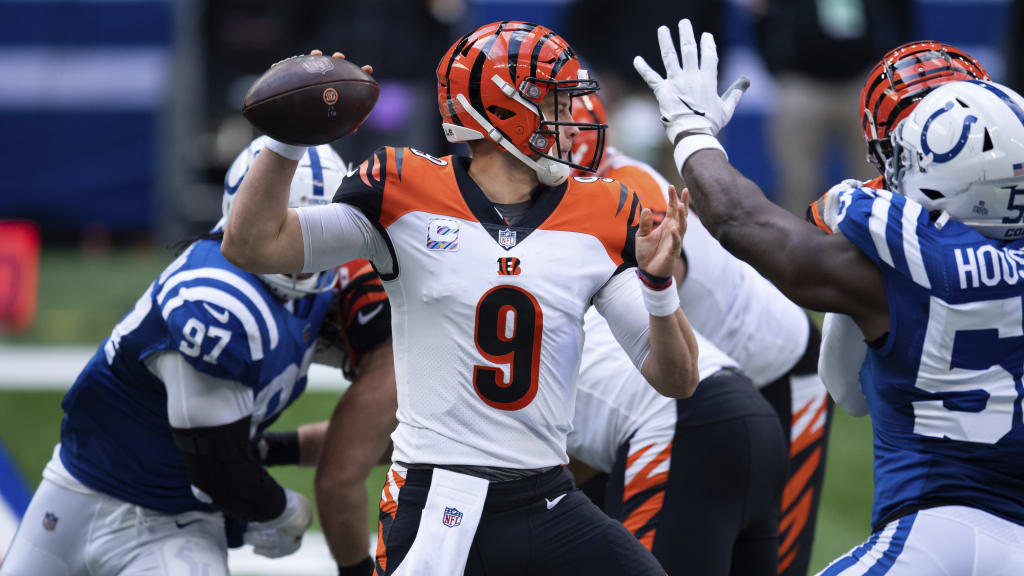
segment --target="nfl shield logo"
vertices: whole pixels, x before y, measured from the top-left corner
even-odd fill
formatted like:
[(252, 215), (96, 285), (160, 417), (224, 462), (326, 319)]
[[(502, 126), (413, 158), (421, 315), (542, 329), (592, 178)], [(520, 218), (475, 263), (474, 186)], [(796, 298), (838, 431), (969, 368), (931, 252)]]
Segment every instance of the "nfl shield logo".
[(498, 232), (498, 241), (499, 245), (507, 249), (509, 249), (515, 246), (517, 242), (516, 237), (516, 231), (507, 228)]
[(59, 519), (54, 513), (46, 512), (42, 524), (45, 530), (50, 531), (54, 531)]
[(459, 526), (464, 514), (454, 507), (446, 507), (444, 511), (443, 519), (442, 521), (444, 525), (450, 528)]

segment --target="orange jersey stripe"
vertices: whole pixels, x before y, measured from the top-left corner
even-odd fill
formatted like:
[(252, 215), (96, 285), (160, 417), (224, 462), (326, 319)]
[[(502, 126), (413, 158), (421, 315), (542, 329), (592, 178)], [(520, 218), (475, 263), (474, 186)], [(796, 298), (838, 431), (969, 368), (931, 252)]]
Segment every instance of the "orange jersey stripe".
[(607, 170), (606, 176), (623, 184), (638, 195), (642, 206), (663, 214), (667, 211), (667, 205), (663, 191), (658, 181), (646, 170), (639, 166), (626, 164)]
[[(665, 492), (659, 491), (634, 510), (623, 522), (623, 525), (633, 534), (640, 530), (648, 521), (661, 511), (664, 502)], [(651, 530), (645, 538), (651, 541), (644, 546), (649, 550), (651, 549), (650, 544), (653, 544), (655, 530)]]
[[(610, 258), (617, 266), (623, 264), (623, 251), (639, 223), (640, 202), (635, 193), (619, 183), (602, 180), (583, 182), (570, 178), (561, 202), (539, 229), (574, 232), (587, 234), (600, 240)], [(634, 254), (626, 254), (631, 262)]]
[[(641, 492), (667, 482), (668, 478), (668, 471), (657, 474), (653, 476), (649, 476), (650, 473), (669, 458), (671, 454), (672, 444), (670, 441), (663, 450), (651, 459), (634, 477), (624, 488), (623, 501), (627, 500)], [(648, 447), (643, 449), (646, 451)]]
[[(408, 148), (395, 148), (387, 147), (386, 170), (381, 210), (380, 224), (386, 228), (407, 213), (419, 211), (471, 221), (477, 220), (466, 204), (458, 187), (451, 163), (441, 166), (413, 152)], [(375, 164), (372, 172), (379, 173), (380, 167)]]

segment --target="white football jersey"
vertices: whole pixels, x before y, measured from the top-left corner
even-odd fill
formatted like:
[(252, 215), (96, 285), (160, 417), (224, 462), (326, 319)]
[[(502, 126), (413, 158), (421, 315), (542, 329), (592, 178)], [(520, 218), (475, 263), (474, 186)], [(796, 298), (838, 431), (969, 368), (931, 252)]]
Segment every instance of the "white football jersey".
[(648, 349), (649, 318), (640, 296), (639, 281), (629, 268), (635, 266), (633, 241), (640, 208), (638, 197), (619, 184), (594, 178), (572, 179), (562, 186), (542, 190), (522, 221), (508, 225), (468, 174), (470, 159), (458, 157), (435, 158), (408, 148), (381, 148), (344, 180), (334, 201), (357, 208), (385, 238), (389, 255), (371, 257), (383, 280), (391, 305), (399, 423), (393, 435), (395, 462), (468, 465), (531, 469), (566, 463), (565, 440), (570, 429), (583, 339), (583, 316), (591, 304), (629, 320), (611, 323), (637, 366), (641, 366)]
[[(619, 449), (639, 428), (674, 430), (676, 423), (676, 400), (662, 395), (653, 388), (638, 371), (616, 341), (605, 319), (591, 309), (585, 317), (586, 340), (583, 351), (572, 430), (568, 438), (568, 453), (601, 472), (610, 472)], [(738, 364), (695, 330), (699, 349), (698, 369), (701, 382), (726, 367), (736, 368)]]
[[(687, 276), (679, 287), (681, 305), (693, 327), (740, 364), (744, 372), (759, 387), (769, 384), (788, 372), (803, 355), (809, 338), (809, 326), (806, 314), (752, 267), (728, 253), (708, 231), (691, 209), (688, 217), (683, 249), (687, 262)], [(625, 184), (639, 196), (644, 206), (663, 213), (666, 209), (668, 182), (648, 164), (633, 159), (610, 147), (606, 150), (600, 173)]]

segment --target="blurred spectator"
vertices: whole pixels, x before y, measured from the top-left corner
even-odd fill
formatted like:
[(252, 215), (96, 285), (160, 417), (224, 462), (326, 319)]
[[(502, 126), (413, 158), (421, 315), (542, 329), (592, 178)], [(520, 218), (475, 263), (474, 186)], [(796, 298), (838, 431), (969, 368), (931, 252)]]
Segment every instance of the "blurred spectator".
[(859, 122), (858, 97), (867, 71), (886, 51), (909, 39), (910, 0), (751, 0), (747, 6), (756, 15), (756, 34), (758, 47), (777, 84), (777, 106), (771, 128), (771, 146), (778, 175), (779, 204), (801, 216), (808, 204), (823, 193), (828, 184), (824, 179), (827, 154), (831, 145), (839, 143), (843, 150), (843, 177), (869, 178), (873, 171), (865, 160), (865, 145)]

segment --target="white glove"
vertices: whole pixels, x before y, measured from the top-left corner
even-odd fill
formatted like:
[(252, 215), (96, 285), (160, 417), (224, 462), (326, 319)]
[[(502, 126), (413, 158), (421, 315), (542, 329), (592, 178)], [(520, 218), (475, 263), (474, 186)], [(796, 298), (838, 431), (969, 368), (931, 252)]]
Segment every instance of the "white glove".
[(286, 495), (286, 507), (280, 516), (270, 521), (249, 523), (243, 537), (245, 544), (253, 545), (255, 553), (269, 558), (276, 558), (292, 554), (300, 548), (303, 534), (308, 529), (312, 522), (312, 513), (309, 501), (302, 495), (284, 487)]
[(714, 136), (728, 123), (741, 97), (750, 84), (746, 77), (741, 77), (728, 88), (722, 98), (718, 94), (718, 54), (713, 36), (706, 32), (702, 34), (700, 60), (698, 65), (697, 47), (691, 23), (687, 18), (679, 22), (680, 47), (682, 58), (682, 67), (668, 28), (662, 25), (658, 30), (658, 38), (667, 77), (663, 78), (649, 66), (641, 56), (636, 56), (633, 62), (635, 68), (652, 90), (657, 98), (669, 141), (675, 146), (680, 135), (699, 134)]

